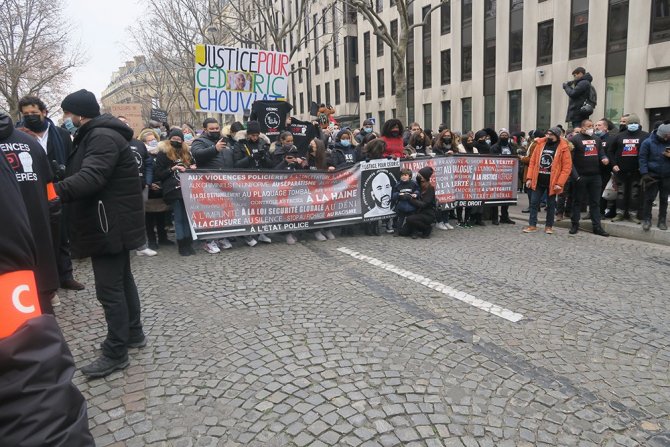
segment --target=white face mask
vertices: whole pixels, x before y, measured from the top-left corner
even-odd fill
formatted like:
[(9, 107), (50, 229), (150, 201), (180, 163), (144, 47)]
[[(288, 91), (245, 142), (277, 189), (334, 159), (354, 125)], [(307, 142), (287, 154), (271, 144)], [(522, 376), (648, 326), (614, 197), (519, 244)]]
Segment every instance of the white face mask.
[(584, 132), (586, 135), (592, 136), (594, 133), (594, 129), (592, 128), (590, 129), (585, 129)]

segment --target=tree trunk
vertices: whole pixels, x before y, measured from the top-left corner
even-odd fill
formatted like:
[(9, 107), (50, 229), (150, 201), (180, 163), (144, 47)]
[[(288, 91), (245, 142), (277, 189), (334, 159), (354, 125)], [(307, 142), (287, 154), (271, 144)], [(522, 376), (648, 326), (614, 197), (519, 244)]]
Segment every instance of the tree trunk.
[(408, 126), (407, 117), (407, 85), (406, 62), (406, 53), (405, 49), (407, 45), (407, 39), (402, 39), (401, 37), (398, 49), (395, 53), (392, 54), (395, 60), (395, 65), (393, 73), (396, 89), (395, 93), (396, 105), (396, 118), (399, 119), (404, 126)]

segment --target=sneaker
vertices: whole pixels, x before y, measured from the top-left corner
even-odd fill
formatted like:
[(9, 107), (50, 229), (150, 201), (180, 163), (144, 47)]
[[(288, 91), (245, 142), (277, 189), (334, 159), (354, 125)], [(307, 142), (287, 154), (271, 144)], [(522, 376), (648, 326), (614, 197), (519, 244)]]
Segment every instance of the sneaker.
[(267, 235), (263, 234), (262, 234), (258, 237), (258, 241), (260, 242), (267, 243), (267, 244), (272, 243), (272, 241)]
[(569, 229), (569, 234), (572, 235), (578, 233), (579, 229), (579, 228), (578, 224), (572, 224), (570, 231)]
[(227, 238), (223, 238), (225, 239), (218, 240), (217, 243), (220, 249), (225, 250), (232, 248), (232, 244), (230, 242)]
[(333, 240), (335, 239), (335, 235), (333, 234), (331, 230), (326, 230), (324, 233), (324, 234), (328, 240)]
[(448, 222), (444, 223), (444, 224), (447, 230), (454, 230), (454, 227), (450, 224)]
[(325, 235), (320, 231), (316, 231), (314, 234), (316, 240), (319, 241), (326, 241), (327, 239)]
[(554, 232), (553, 227), (545, 227), (545, 233), (550, 235), (555, 233)]
[(522, 213), (530, 213), (530, 209), (529, 207), (524, 209), (523, 208)]
[(621, 214), (617, 214), (612, 220), (612, 222), (620, 222), (624, 220), (624, 216)]
[(295, 245), (297, 241), (297, 239), (292, 233), (288, 233), (286, 237), (286, 243), (289, 245)]
[(616, 217), (616, 212), (612, 210), (608, 209), (606, 209), (604, 215), (605, 218), (612, 218)]
[(136, 250), (137, 257), (138, 256), (145, 256), (152, 257), (157, 255), (158, 253), (155, 251), (149, 248), (146, 248), (142, 250)]
[(538, 231), (538, 228), (535, 226), (527, 226), (521, 231), (524, 233), (534, 233)]
[(203, 249), (207, 252), (211, 254), (217, 254), (221, 251), (217, 244), (217, 242), (213, 240), (207, 242), (203, 245)]
[(60, 306), (61, 304), (61, 302), (57, 294), (55, 292), (51, 299), (51, 305), (54, 307)]
[(630, 221), (636, 224), (640, 224), (641, 222), (641, 221), (637, 216), (633, 215), (632, 214), (629, 218)]
[(492, 220), (492, 224), (496, 226), (498, 226), (500, 222), (499, 220)]
[(393, 223), (393, 219), (389, 219), (386, 224), (386, 233), (393, 234), (394, 232)]
[(440, 230), (447, 230), (447, 228), (443, 222), (439, 222), (436, 224), (436, 228)]
[(103, 355), (88, 365), (82, 368), (81, 369), (82, 374), (90, 379), (95, 378), (101, 378), (106, 376), (117, 370), (125, 369), (129, 365), (129, 361), (127, 355), (125, 357), (118, 359), (113, 359)]
[(257, 241), (251, 236), (245, 236), (245, 242), (246, 242), (248, 246), (253, 247), (256, 245), (257, 245)]
[(563, 220), (564, 218), (564, 214), (562, 213), (557, 213), (555, 219), (555, 221), (559, 222)]
[(646, 218), (643, 222), (642, 227), (643, 231), (649, 231), (652, 225), (650, 220), (646, 220)]
[(666, 222), (662, 221), (657, 224), (658, 228), (663, 231), (667, 231), (668, 228)]
[(502, 219), (501, 218), (500, 223), (506, 224), (510, 224), (514, 225), (516, 222), (508, 218), (504, 219)]
[(137, 349), (145, 347), (147, 344), (147, 338), (148, 337), (144, 336), (142, 338), (134, 341), (130, 341), (127, 343), (127, 347)]

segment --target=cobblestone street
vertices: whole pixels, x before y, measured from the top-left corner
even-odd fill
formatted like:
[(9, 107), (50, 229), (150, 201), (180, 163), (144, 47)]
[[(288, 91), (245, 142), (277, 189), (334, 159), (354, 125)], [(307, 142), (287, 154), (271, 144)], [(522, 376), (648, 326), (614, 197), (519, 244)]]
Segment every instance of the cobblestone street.
[[(520, 222), (514, 225), (435, 232), (430, 240), (358, 235), (320, 243), (305, 234), (297, 245), (288, 247), (278, 235), (273, 244), (251, 248), (240, 245), (214, 256), (199, 249), (197, 256), (182, 259), (173, 248), (162, 249), (156, 258), (133, 257), (133, 267), (143, 306), (143, 320), (150, 344), (140, 350), (131, 350), (130, 368), (100, 380), (87, 381), (78, 372), (74, 380), (88, 400), (90, 427), (99, 446), (498, 446), (670, 446), (670, 247), (582, 233), (572, 236), (560, 228), (551, 236), (542, 233), (522, 235)], [(83, 292), (61, 292), (57, 316), (79, 368), (97, 356), (104, 333), (103, 312), (96, 299), (89, 261), (75, 263), (75, 276), (88, 286)], [(518, 322), (503, 315), (520, 315)]]

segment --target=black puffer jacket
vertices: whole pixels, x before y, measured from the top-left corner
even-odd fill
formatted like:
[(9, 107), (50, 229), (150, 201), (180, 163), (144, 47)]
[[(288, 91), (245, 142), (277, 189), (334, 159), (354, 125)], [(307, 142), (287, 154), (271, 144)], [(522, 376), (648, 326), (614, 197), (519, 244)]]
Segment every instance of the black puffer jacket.
[(125, 250), (136, 249), (144, 244), (146, 240), (141, 182), (136, 161), (129, 145), (133, 133), (131, 129), (113, 116), (106, 114), (97, 117), (83, 125), (78, 131), (73, 142), (73, 150), (68, 159), (66, 178), (55, 185), (56, 191), (64, 203), (69, 203), (69, 225), (73, 256), (81, 258), (98, 255), (119, 253)]
[(180, 174), (177, 170), (172, 170), (173, 167), (179, 165), (189, 168), (189, 164), (181, 159), (173, 160), (166, 154), (171, 151), (170, 142), (166, 140), (158, 144), (159, 151), (156, 156), (155, 171), (155, 178), (161, 182), (163, 193), (163, 199), (167, 204), (171, 204), (177, 200), (182, 200), (182, 195), (180, 178)]
[(590, 73), (586, 73), (577, 83), (569, 82), (564, 84), (563, 87), (566, 93), (569, 97), (569, 101), (566, 118), (566, 121), (569, 122), (587, 119), (590, 115), (584, 113), (580, 110), (584, 103), (588, 98), (591, 84), (593, 79)]

